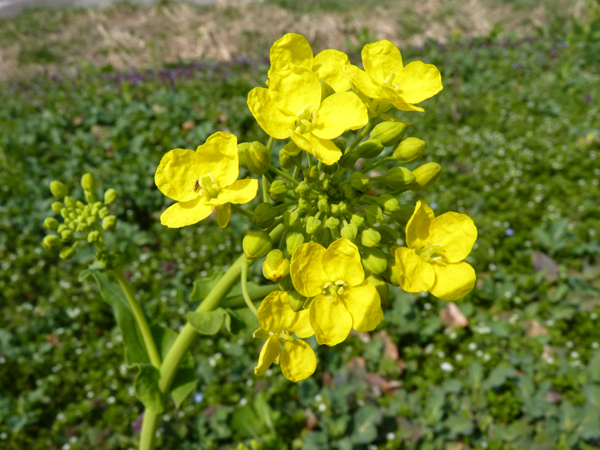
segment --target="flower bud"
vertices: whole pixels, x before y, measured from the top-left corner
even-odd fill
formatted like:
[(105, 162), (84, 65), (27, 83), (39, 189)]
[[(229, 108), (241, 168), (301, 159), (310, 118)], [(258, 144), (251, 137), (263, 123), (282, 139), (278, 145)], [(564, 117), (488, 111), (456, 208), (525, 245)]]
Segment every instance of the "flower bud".
[(243, 250), (247, 259), (252, 260), (261, 258), (267, 254), (272, 248), (272, 239), (266, 231), (256, 230), (248, 233), (243, 240)]
[(410, 190), (415, 191), (420, 191), (425, 189), (432, 185), (436, 181), (439, 176), (441, 172), (441, 166), (434, 162), (430, 162), (421, 165), (414, 169), (412, 172), (415, 178), (414, 182), (410, 186)]
[(87, 228), (87, 224), (85, 223), (80, 222), (77, 224), (76, 231), (82, 233), (80, 232), (85, 232)]
[[(105, 192), (104, 197), (104, 204), (109, 205), (113, 203), (117, 199), (118, 195), (116, 190), (111, 188)], [(93, 204), (95, 206), (98, 204), (99, 209), (101, 206), (100, 202), (97, 202)]]
[(66, 247), (62, 249), (59, 255), (61, 259), (62, 259), (66, 260), (71, 258), (75, 255), (76, 251), (75, 248), (70, 247)]
[(308, 212), (311, 208), (311, 203), (306, 200), (307, 199), (301, 198), (299, 199), (298, 200), (298, 212), (301, 213)]
[(381, 249), (377, 248), (366, 248), (361, 251), (362, 262), (365, 268), (372, 273), (376, 274), (380, 274), (385, 271), (388, 264), (385, 253)]
[(76, 202), (73, 198), (69, 196), (65, 196), (64, 199), (64, 203), (67, 208), (71, 209), (75, 209), (76, 207)]
[(59, 225), (58, 221), (55, 219), (51, 217), (47, 217), (44, 222), (43, 226), (48, 229), (51, 230), (57, 230)]
[(359, 172), (354, 172), (349, 179), (351, 186), (355, 188), (358, 191), (362, 192), (366, 192), (370, 190), (369, 180), (366, 176)]
[(82, 202), (80, 201), (76, 201), (76, 209), (79, 214), (81, 214), (83, 211), (86, 205)]
[(399, 236), (397, 232), (393, 229), (386, 225), (378, 225), (377, 230), (381, 236), (381, 244), (396, 244)]
[(357, 151), (358, 155), (363, 158), (373, 158), (379, 155), (383, 150), (384, 146), (380, 140), (376, 139), (372, 139), (362, 143), (358, 146)]
[(293, 255), (294, 251), (301, 245), (304, 243), (304, 237), (302, 233), (298, 232), (290, 232), (286, 237), (286, 247), (289, 255)]
[(100, 219), (102, 219), (109, 215), (110, 213), (107, 207), (103, 207), (99, 210), (98, 215)]
[(250, 145), (250, 143), (245, 142), (243, 143), (239, 143), (238, 146), (238, 154), (240, 167), (244, 169), (248, 170), (246, 155), (246, 151), (247, 149)]
[(410, 137), (398, 143), (393, 151), (392, 157), (400, 164), (409, 164), (418, 161), (423, 155), (426, 147), (426, 143), (418, 138)]
[(351, 217), (351, 223), (358, 227), (359, 229), (364, 223), (364, 218), (362, 215), (358, 214), (353, 214)]
[(374, 127), (370, 134), (370, 138), (380, 140), (384, 147), (396, 145), (405, 135), (407, 126), (411, 125), (405, 122), (383, 122)]
[(318, 180), (320, 173), (320, 172), (317, 166), (315, 165), (314, 165), (304, 170), (303, 171), (304, 177), (306, 181), (311, 182)]
[(68, 229), (67, 225), (63, 223), (61, 224), (59, 224), (57, 230), (56, 230), (58, 234), (61, 234), (64, 230)]
[(61, 199), (68, 195), (68, 190), (66, 186), (61, 182), (56, 180), (53, 180), (50, 185), (50, 189), (52, 193), (57, 199)]
[(298, 224), (299, 216), (296, 212), (288, 210), (286, 210), (283, 215), (283, 222), (286, 229), (289, 229), (294, 227)]
[(390, 253), (385, 255), (387, 262), (387, 267), (385, 271), (384, 271), (382, 275), (386, 281), (394, 286), (399, 287), (399, 274), (394, 254), (396, 249), (400, 247), (396, 246), (392, 246), (390, 249)]
[(95, 230), (90, 232), (89, 232), (87, 236), (87, 240), (89, 243), (93, 243), (97, 241), (100, 237), (100, 232)]
[(271, 163), (271, 154), (267, 147), (261, 143), (256, 141), (250, 144), (250, 145), (246, 150), (246, 163), (250, 172), (259, 175), (264, 175)]
[(344, 152), (346, 149), (346, 140), (344, 139), (333, 139), (332, 141), (337, 148), (341, 151)]
[(415, 209), (415, 205), (405, 204), (400, 205), (399, 211), (394, 212), (392, 216), (395, 221), (400, 225), (405, 226), (413, 215)]
[(95, 179), (91, 173), (87, 173), (82, 176), (81, 180), (81, 184), (82, 188), (86, 191), (93, 192), (96, 190), (96, 183)]
[(379, 206), (375, 205), (369, 205), (365, 210), (365, 220), (368, 226), (373, 226), (378, 223), (383, 221), (383, 214), (382, 210)]
[(269, 192), (271, 199), (275, 202), (280, 202), (284, 200), (288, 192), (288, 186), (285, 181), (281, 180), (274, 180), (271, 184), (269, 188)]
[(340, 221), (338, 218), (334, 217), (329, 217), (326, 221), (324, 226), (331, 230), (334, 230), (338, 228), (340, 223)]
[(302, 310), (306, 302), (307, 298), (303, 296), (294, 290), (287, 291), (287, 298), (290, 306), (295, 313)]
[(343, 168), (348, 168), (354, 166), (359, 157), (360, 156), (356, 153), (354, 152), (350, 152), (343, 155), (338, 162), (338, 165)]
[(377, 199), (378, 203), (383, 210), (384, 214), (390, 215), (400, 209), (397, 199), (392, 196), (387, 194), (383, 194)]
[(344, 194), (344, 196), (348, 199), (353, 199), (357, 197), (357, 193), (356, 189), (349, 184), (343, 184), (342, 186), (342, 190)]
[(54, 235), (49, 235), (44, 237), (43, 242), (43, 247), (47, 250), (53, 251), (57, 251), (61, 248), (63, 244), (58, 236)]
[(102, 222), (102, 228), (107, 231), (113, 230), (115, 227), (117, 222), (117, 218), (113, 215), (109, 215), (104, 218)]
[(320, 220), (314, 217), (309, 217), (307, 218), (306, 227), (306, 232), (309, 234), (314, 234), (318, 232), (321, 227), (322, 224)]
[(258, 228), (265, 229), (270, 227), (273, 223), (277, 214), (274, 207), (269, 203), (260, 203), (255, 209), (252, 217), (252, 221)]
[(344, 226), (341, 230), (341, 236), (351, 241), (355, 241), (358, 231), (358, 230), (357, 226), (351, 223), (349, 224)]
[(322, 197), (317, 203), (317, 207), (319, 211), (323, 213), (327, 213), (331, 210), (330, 206), (329, 201), (326, 197)]
[(378, 246), (381, 240), (381, 236), (379, 232), (371, 228), (369, 228), (362, 231), (361, 236), (361, 244), (367, 247), (374, 247)]
[(84, 194), (86, 201), (89, 204), (93, 204), (96, 200), (96, 194), (90, 191), (85, 191)]
[(390, 189), (397, 191), (404, 191), (408, 189), (415, 180), (415, 177), (411, 171), (403, 167), (395, 167), (390, 169), (385, 176), (385, 182)]
[(294, 289), (293, 283), (290, 276), (289, 275), (285, 277), (279, 283), (280, 290), (289, 291)]
[(331, 95), (335, 94), (335, 91), (330, 85), (323, 81), (321, 81), (321, 102)]
[(64, 230), (61, 234), (61, 237), (64, 243), (65, 242), (69, 242), (73, 241), (75, 237), (73, 231), (69, 229), (66, 229), (68, 230)]
[(226, 203), (225, 205), (217, 206), (216, 209), (216, 217), (218, 226), (222, 229), (226, 228), (230, 221), (232, 216), (232, 212), (231, 203)]
[(369, 282), (375, 287), (379, 294), (382, 306), (385, 307), (389, 305), (390, 295), (390, 289), (388, 284), (380, 275), (371, 274), (367, 279), (368, 283)]
[[(327, 174), (330, 175), (334, 174), (338, 169), (339, 165), (336, 163), (329, 165), (324, 164), (322, 168), (322, 171)], [(325, 182), (329, 182), (329, 181), (328, 177), (327, 179), (323, 180)]]
[(290, 142), (286, 143), (283, 149), (287, 155), (292, 156), (296, 156), (300, 154), (302, 150), (301, 148), (296, 145), (293, 141), (288, 141)]
[(65, 209), (64, 203), (56, 201), (58, 202), (53, 202), (51, 206), (52, 211), (56, 214), (61, 214), (61, 210)]
[(280, 166), (284, 169), (289, 169), (295, 166), (296, 164), (296, 158), (286, 153), (284, 149), (282, 149), (279, 153), (279, 160)]
[(310, 186), (306, 181), (303, 181), (299, 183), (299, 185), (295, 188), (295, 192), (302, 198), (305, 198), (309, 196), (311, 191), (311, 187)]
[(271, 281), (278, 282), (282, 280), (290, 273), (290, 263), (289, 259), (285, 258), (282, 251), (277, 249), (275, 250), (271, 250), (267, 255), (262, 267), (262, 271), (265, 278)]

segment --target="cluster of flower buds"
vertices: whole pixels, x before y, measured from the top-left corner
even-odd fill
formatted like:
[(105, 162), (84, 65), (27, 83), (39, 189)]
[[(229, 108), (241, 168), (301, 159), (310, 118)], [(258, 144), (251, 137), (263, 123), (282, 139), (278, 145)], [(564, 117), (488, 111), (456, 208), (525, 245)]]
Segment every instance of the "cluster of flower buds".
[(97, 187), (95, 179), (89, 172), (82, 176), (81, 183), (87, 203), (76, 200), (70, 196), (68, 189), (64, 183), (56, 180), (51, 182), (50, 187), (51, 193), (56, 198), (51, 207), (53, 212), (62, 218), (62, 224), (55, 217), (47, 217), (43, 223), (46, 228), (57, 233), (47, 235), (43, 241), (43, 245), (47, 250), (59, 252), (61, 259), (68, 259), (74, 256), (79, 245), (84, 242), (94, 245), (99, 251), (95, 256), (106, 263), (111, 257), (105, 246), (102, 232), (114, 229), (117, 222), (116, 216), (110, 214), (108, 206), (116, 201), (117, 193), (114, 189), (109, 189), (104, 193), (103, 201), (98, 201), (96, 195)]

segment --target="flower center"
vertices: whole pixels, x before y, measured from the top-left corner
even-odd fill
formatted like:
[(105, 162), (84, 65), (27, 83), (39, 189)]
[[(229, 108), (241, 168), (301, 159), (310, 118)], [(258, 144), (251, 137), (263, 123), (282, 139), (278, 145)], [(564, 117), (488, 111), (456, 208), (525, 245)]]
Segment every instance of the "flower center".
[(421, 250), (417, 251), (418, 256), (420, 256), (423, 260), (428, 261), (437, 261), (441, 260), (441, 256), (434, 256), (442, 251), (442, 245), (438, 243), (432, 244), (428, 241), (427, 244), (422, 247)]
[(273, 332), (269, 332), (269, 336), (276, 335), (280, 341), (293, 341), (293, 337), (291, 336), (289, 331), (285, 330), (283, 330), (278, 333)]
[(322, 294), (327, 296), (327, 299), (333, 299), (343, 294), (345, 288), (349, 286), (344, 280), (338, 280), (334, 282), (327, 282), (322, 289)]
[(317, 112), (315, 109), (311, 109), (310, 106), (305, 106), (297, 116), (296, 122), (296, 126), (295, 131), (298, 133), (303, 134), (311, 131), (317, 116)]
[(220, 187), (215, 182), (213, 177), (210, 173), (197, 180), (194, 185), (194, 192), (198, 192), (200, 196), (202, 196), (209, 200), (213, 198), (217, 197), (220, 191)]
[(383, 84), (383, 86), (389, 87), (397, 91), (400, 89), (400, 83), (396, 83), (394, 86), (394, 79), (396, 78), (396, 74), (390, 74), (386, 79)]

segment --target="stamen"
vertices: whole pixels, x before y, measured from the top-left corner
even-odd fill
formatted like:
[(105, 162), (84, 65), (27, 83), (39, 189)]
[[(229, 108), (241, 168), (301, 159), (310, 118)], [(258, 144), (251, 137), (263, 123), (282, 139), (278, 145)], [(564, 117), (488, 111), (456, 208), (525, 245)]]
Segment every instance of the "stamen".
[(344, 289), (344, 287), (343, 286), (339, 288), (337, 292), (339, 296), (340, 295), (343, 293)]
[(342, 285), (342, 286), (346, 284), (345, 281), (341, 280), (338, 280), (334, 282), (336, 283), (334, 284), (338, 285)]
[(327, 289), (333, 284), (330, 282), (326, 282), (323, 288), (323, 289)]

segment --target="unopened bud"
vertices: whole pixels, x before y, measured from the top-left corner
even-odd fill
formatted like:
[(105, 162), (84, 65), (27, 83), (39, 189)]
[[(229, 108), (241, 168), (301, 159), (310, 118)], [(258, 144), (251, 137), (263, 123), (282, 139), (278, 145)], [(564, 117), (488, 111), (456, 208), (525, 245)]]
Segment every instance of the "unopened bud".
[(387, 172), (385, 176), (385, 182), (388, 187), (393, 190), (398, 191), (404, 191), (408, 189), (415, 180), (415, 177), (411, 171), (403, 167), (394, 167)]
[(68, 195), (68, 191), (67, 187), (61, 182), (56, 180), (52, 181), (50, 185), (50, 189), (52, 193), (57, 199), (61, 199)]
[(96, 183), (95, 179), (91, 173), (87, 173), (82, 176), (81, 180), (81, 184), (82, 188), (86, 191), (93, 192), (96, 190)]
[(351, 241), (355, 241), (358, 231), (358, 230), (357, 226), (351, 223), (349, 224), (344, 226), (341, 230), (341, 236)]
[(75, 209), (76, 207), (76, 202), (73, 198), (69, 196), (65, 196), (64, 199), (64, 203), (67, 208), (71, 209)]
[(294, 227), (298, 224), (299, 216), (296, 212), (288, 210), (286, 210), (283, 215), (283, 222), (286, 229), (289, 229)]
[(320, 172), (317, 166), (315, 165), (303, 170), (304, 177), (306, 181), (312, 182), (318, 180), (319, 176), (320, 176)]
[(97, 241), (98, 240), (100, 236), (100, 232), (95, 230), (89, 233), (87, 237), (87, 240), (89, 243), (93, 243)]
[(398, 143), (393, 151), (392, 157), (400, 164), (409, 164), (418, 161), (423, 155), (426, 147), (426, 143), (418, 138), (410, 137)]
[(367, 247), (374, 247), (378, 246), (381, 240), (381, 236), (379, 232), (371, 228), (362, 231), (361, 236), (361, 244)]
[(399, 287), (399, 274), (398, 269), (395, 258), (395, 250), (400, 247), (396, 246), (392, 246), (390, 249), (390, 253), (386, 255), (387, 267), (383, 274), (384, 279), (394, 286)]
[(354, 166), (359, 157), (360, 156), (356, 153), (354, 152), (350, 152), (343, 155), (338, 162), (338, 165), (343, 168), (348, 168)]
[(272, 225), (277, 214), (273, 206), (269, 203), (260, 203), (255, 209), (253, 214), (252, 221), (257, 227), (264, 229), (268, 228)]
[[(330, 175), (334, 174), (338, 169), (339, 167), (340, 166), (336, 163), (329, 165), (324, 164), (322, 168), (322, 171), (327, 174)], [(326, 183), (330, 181), (330, 179), (328, 178), (322, 181)]]
[(322, 224), (320, 220), (314, 217), (309, 217), (307, 218), (306, 227), (306, 232), (309, 234), (313, 234), (317, 233), (320, 229)]
[[(117, 191), (114, 189), (110, 188), (105, 192), (104, 197), (104, 203), (107, 205), (114, 203), (118, 196)], [(94, 204), (95, 207), (99, 202), (96, 202)], [(101, 204), (98, 206), (101, 207)]]
[(383, 150), (384, 146), (380, 140), (376, 139), (372, 139), (362, 143), (358, 146), (357, 151), (358, 155), (363, 158), (373, 158), (379, 155)]
[(390, 295), (390, 289), (388, 284), (380, 275), (371, 274), (367, 279), (368, 283), (369, 282), (375, 287), (379, 294), (381, 302), (381, 306), (385, 307), (389, 305)]
[(276, 180), (272, 182), (269, 188), (269, 192), (271, 199), (275, 202), (280, 202), (284, 200), (287, 195), (288, 191), (288, 186), (285, 181), (281, 180)]
[(226, 203), (225, 205), (217, 206), (216, 209), (216, 217), (218, 226), (222, 229), (226, 228), (230, 221), (232, 216), (232, 212), (231, 203)]
[(279, 153), (279, 161), (281, 168), (286, 169), (290, 169), (296, 165), (296, 160), (294, 156), (291, 156), (286, 153), (284, 149), (282, 149)]
[(303, 296), (296, 291), (292, 290), (287, 292), (287, 298), (290, 306), (294, 312), (300, 311), (304, 308), (307, 298)]
[(364, 224), (364, 216), (363, 216), (359, 214), (353, 214), (351, 217), (351, 223), (352, 223), (359, 228)]
[(238, 146), (238, 155), (240, 167), (244, 169), (248, 170), (246, 155), (246, 151), (247, 149), (250, 145), (250, 143), (245, 142), (243, 143), (239, 143)]
[(58, 221), (56, 219), (49, 217), (47, 218), (46, 218), (43, 225), (44, 225), (44, 227), (50, 230), (57, 230), (59, 225)]
[(272, 240), (267, 232), (261, 230), (259, 231), (251, 231), (243, 238), (243, 249), (246, 259), (253, 260), (261, 258), (267, 254), (272, 248)]
[(107, 231), (113, 230), (115, 227), (117, 222), (117, 218), (113, 215), (109, 215), (104, 218), (102, 222), (102, 228)]
[(405, 136), (407, 127), (411, 124), (404, 122), (384, 122), (379, 124), (371, 131), (370, 136), (371, 139), (379, 139), (385, 147), (387, 147), (395, 145)]
[(298, 232), (290, 232), (286, 237), (286, 247), (289, 255), (293, 255), (294, 251), (301, 245), (304, 243), (304, 237), (302, 233)]
[(296, 145), (293, 141), (288, 141), (290, 142), (286, 143), (283, 149), (287, 155), (292, 156), (296, 156), (300, 154), (302, 150), (301, 148)]
[(76, 226), (76, 231), (81, 233), (82, 232), (86, 231), (87, 227), (87, 224), (85, 223), (80, 223), (82, 222), (78, 223), (77, 228)]
[(332, 141), (337, 148), (341, 151), (344, 152), (346, 148), (346, 140), (344, 139), (333, 139)]
[(439, 176), (441, 172), (441, 166), (434, 162), (430, 162), (421, 165), (414, 169), (412, 172), (415, 178), (414, 182), (410, 186), (410, 190), (415, 191), (420, 191), (425, 189), (432, 185), (436, 181)]
[(68, 259), (69, 259), (75, 255), (75, 249), (71, 247), (67, 247), (63, 249), (62, 249), (59, 255), (61, 259), (67, 260)]
[(295, 191), (301, 198), (305, 198), (309, 196), (311, 191), (311, 187), (310, 186), (306, 181), (301, 181), (295, 189)]
[(262, 271), (265, 278), (271, 281), (279, 282), (285, 278), (289, 273), (290, 263), (289, 259), (285, 258), (281, 250), (275, 249), (277, 250), (271, 250), (267, 255), (262, 267)]
[(325, 227), (331, 230), (335, 230), (339, 227), (340, 221), (338, 218), (334, 217), (329, 217), (325, 222)]
[(368, 226), (373, 226), (378, 223), (383, 221), (383, 211), (379, 206), (375, 205), (369, 205), (365, 210), (365, 220)]
[(324, 197), (319, 200), (318, 199), (317, 206), (318, 210), (323, 213), (327, 213), (331, 210), (328, 198)]
[(61, 214), (61, 210), (65, 209), (64, 203), (56, 201), (58, 202), (53, 202), (51, 206), (52, 211), (56, 214)]
[(382, 209), (385, 214), (390, 215), (395, 212), (399, 210), (398, 200), (392, 196), (387, 194), (382, 194), (377, 200)]
[(279, 286), (281, 290), (285, 291), (289, 291), (294, 289), (293, 283), (290, 276), (289, 275), (285, 277), (279, 282)]
[(66, 229), (68, 230), (64, 230), (61, 234), (61, 237), (64, 243), (65, 242), (69, 242), (73, 241), (75, 237), (73, 231), (69, 229)]
[(246, 163), (250, 172), (259, 175), (264, 175), (271, 163), (271, 154), (267, 147), (261, 143), (256, 141), (251, 143), (249, 147), (246, 150)]
[(365, 192), (369, 191), (370, 187), (369, 180), (365, 175), (359, 172), (354, 172), (349, 179), (352, 187), (361, 192)]
[(107, 207), (103, 207), (98, 211), (98, 215), (100, 219), (103, 219), (110, 214), (110, 213)]
[(323, 81), (321, 81), (321, 102), (331, 95), (335, 94), (335, 91), (330, 85)]
[(377, 230), (381, 236), (381, 243), (386, 244), (396, 244), (399, 236), (397, 231), (386, 225), (378, 225)]
[(361, 251), (362, 260), (364, 267), (372, 273), (377, 274), (381, 274), (386, 270), (387, 264), (387, 260), (385, 254), (381, 249), (377, 248), (366, 248)]
[(63, 244), (58, 236), (54, 235), (49, 235), (44, 237), (43, 242), (43, 247), (47, 250), (53, 251), (57, 251), (61, 248)]
[(399, 210), (393, 213), (392, 218), (400, 225), (405, 227), (408, 222), (413, 214), (415, 209), (415, 205), (405, 204), (400, 205)]
[(68, 229), (68, 226), (66, 224), (62, 223), (63, 224), (59, 224), (59, 225), (56, 231), (57, 231), (58, 234), (61, 234), (64, 230)]

